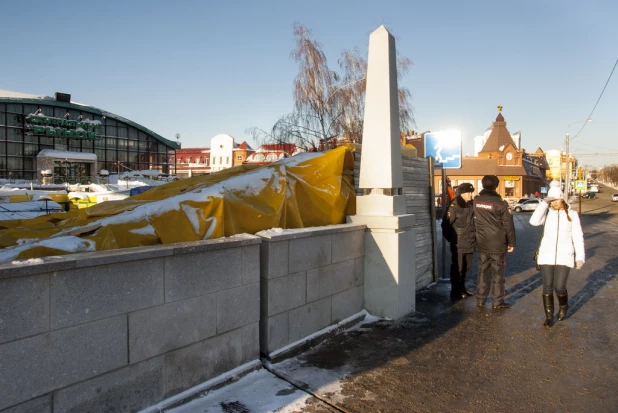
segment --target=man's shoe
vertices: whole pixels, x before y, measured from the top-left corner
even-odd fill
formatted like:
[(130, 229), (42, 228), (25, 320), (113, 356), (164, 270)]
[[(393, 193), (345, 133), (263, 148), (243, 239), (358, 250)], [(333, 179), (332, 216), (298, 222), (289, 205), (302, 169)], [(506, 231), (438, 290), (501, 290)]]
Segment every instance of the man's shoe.
[(466, 295), (463, 293), (458, 292), (454, 291), (452, 291), (450, 295), (451, 299), (454, 301), (461, 300), (459, 299), (466, 298)]
[(476, 306), (479, 311), (484, 311), (485, 307), (485, 304), (486, 303), (482, 302), (477, 301)]
[(505, 303), (507, 302), (503, 302), (493, 306), (493, 309), (506, 309), (511, 307), (511, 304)]
[(470, 290), (466, 288), (465, 287), (464, 292), (467, 296), (474, 296), (475, 294), (475, 292), (473, 292)]

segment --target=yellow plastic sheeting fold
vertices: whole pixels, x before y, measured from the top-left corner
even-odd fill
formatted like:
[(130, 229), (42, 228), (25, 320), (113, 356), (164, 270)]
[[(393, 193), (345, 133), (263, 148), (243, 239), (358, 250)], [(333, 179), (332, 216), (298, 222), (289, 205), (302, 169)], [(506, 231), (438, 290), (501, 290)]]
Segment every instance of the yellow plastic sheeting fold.
[(299, 228), (344, 223), (346, 215), (355, 213), (355, 191), (353, 183), (353, 147), (346, 146), (321, 154), (306, 154), (262, 166), (244, 165), (212, 174), (173, 182), (153, 188), (141, 194), (124, 200), (104, 202), (85, 209), (73, 210), (63, 214), (56, 213), (29, 220), (0, 221), (0, 263), (16, 259), (32, 258), (78, 252), (73, 248), (84, 248), (75, 238), (83, 240), (91, 250), (104, 250), (209, 239), (244, 233), (253, 233), (272, 228)]

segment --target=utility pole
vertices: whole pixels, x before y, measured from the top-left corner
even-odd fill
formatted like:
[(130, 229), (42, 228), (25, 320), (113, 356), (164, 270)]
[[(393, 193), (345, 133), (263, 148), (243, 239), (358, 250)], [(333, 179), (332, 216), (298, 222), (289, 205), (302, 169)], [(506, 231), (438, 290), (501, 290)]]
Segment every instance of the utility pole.
[(565, 186), (564, 195), (565, 199), (568, 203), (569, 196), (570, 182), (570, 156), (569, 152), (570, 150), (569, 145), (570, 147), (570, 142), (569, 133), (566, 133), (566, 139), (565, 143), (566, 149), (566, 163), (567, 161), (566, 168)]
[[(566, 161), (567, 163), (566, 168), (565, 187), (564, 196), (567, 203), (569, 198), (570, 182), (571, 178), (570, 174), (571, 172), (570, 151), (570, 137), (568, 131), (566, 134), (565, 146), (566, 148)], [(570, 123), (567, 127), (567, 132), (571, 125), (576, 123), (589, 122), (593, 119), (589, 118), (587, 119)], [(576, 139), (579, 135), (579, 133), (574, 136)]]

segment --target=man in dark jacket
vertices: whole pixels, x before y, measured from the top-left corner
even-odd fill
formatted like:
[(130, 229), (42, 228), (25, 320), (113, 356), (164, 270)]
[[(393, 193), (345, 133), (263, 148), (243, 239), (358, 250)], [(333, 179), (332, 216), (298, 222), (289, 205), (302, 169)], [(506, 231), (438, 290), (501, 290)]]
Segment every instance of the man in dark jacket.
[(504, 301), (505, 295), (505, 278), (506, 252), (513, 252), (515, 247), (515, 233), (512, 215), (507, 202), (496, 192), (499, 182), (498, 176), (493, 175), (483, 176), (482, 183), (483, 189), (474, 200), (474, 208), (476, 223), (476, 243), (479, 254), (479, 265), (476, 297), (479, 310), (483, 309), (491, 288), (494, 309), (507, 308), (511, 306)]
[(450, 272), (451, 290), (451, 299), (456, 300), (474, 295), (465, 286), (466, 275), (472, 265), (472, 259), (475, 247), (475, 229), (473, 204), (472, 200), (474, 191), (473, 185), (469, 183), (464, 183), (458, 186), (458, 194), (449, 206), (446, 216), (447, 224), (451, 226), (451, 236), (449, 240), (452, 260)]

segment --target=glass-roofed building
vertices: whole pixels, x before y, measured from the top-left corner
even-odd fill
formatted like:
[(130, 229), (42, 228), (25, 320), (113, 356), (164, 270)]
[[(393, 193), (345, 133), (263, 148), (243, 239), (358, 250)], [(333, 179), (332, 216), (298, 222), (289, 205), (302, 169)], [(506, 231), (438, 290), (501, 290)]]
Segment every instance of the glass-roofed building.
[(52, 177), (55, 182), (82, 182), (90, 180), (104, 170), (114, 174), (132, 170), (155, 170), (167, 174), (175, 174), (175, 150), (181, 148), (179, 143), (166, 139), (143, 126), (115, 114), (90, 106), (72, 102), (70, 94), (56, 93), (53, 97), (32, 95), (0, 90), (0, 179), (17, 179), (34, 180), (46, 175)]

